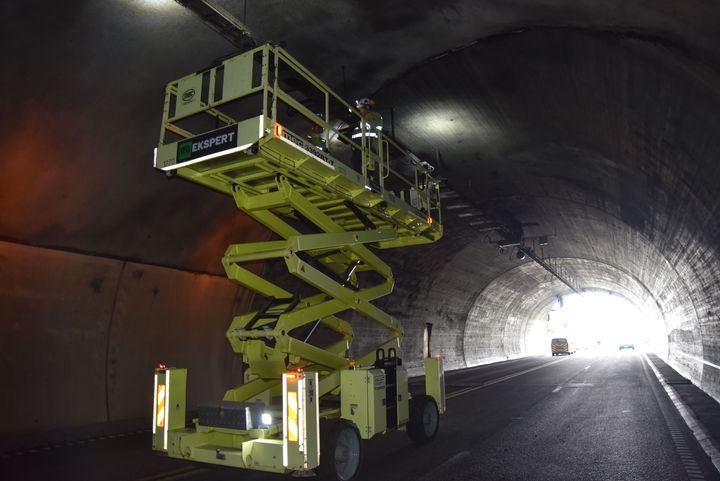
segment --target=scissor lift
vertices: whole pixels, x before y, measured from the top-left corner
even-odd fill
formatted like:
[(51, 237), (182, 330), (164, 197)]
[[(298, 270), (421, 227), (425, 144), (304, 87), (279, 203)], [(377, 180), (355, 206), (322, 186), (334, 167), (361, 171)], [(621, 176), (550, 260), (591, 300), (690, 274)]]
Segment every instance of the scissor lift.
[[(230, 245), (222, 261), (229, 278), (264, 297), (264, 305), (256, 311), (235, 317), (225, 335), (247, 366), (244, 383), (227, 391), (222, 402), (198, 406), (198, 416), (188, 428), (185, 421), (186, 370), (161, 366), (155, 372), (153, 435), (153, 448), (176, 458), (282, 473), (316, 471), (332, 479), (351, 480), (359, 469), (361, 441), (392, 429), (406, 429), (413, 440), (424, 443), (434, 438), (445, 403), (441, 357), (426, 358), (426, 395), (409, 397), (406, 372), (398, 355), (402, 330), (399, 320), (375, 306), (372, 302), (391, 293), (394, 281), (390, 267), (376, 255), (375, 250), (436, 242), (442, 235), (439, 186), (420, 160), (387, 136), (351, 138), (350, 131), (362, 117), (279, 46), (264, 45), (167, 84), (160, 140), (153, 163), (156, 168), (233, 196), (236, 206), (277, 234), (275, 241)], [(348, 358), (354, 333), (351, 323), (339, 317), (352, 311), (386, 328), (388, 337), (357, 359)], [(283, 260), (289, 272), (308, 286), (282, 287), (243, 266), (250, 262)], [(363, 160), (360, 172), (351, 167), (353, 159)]]

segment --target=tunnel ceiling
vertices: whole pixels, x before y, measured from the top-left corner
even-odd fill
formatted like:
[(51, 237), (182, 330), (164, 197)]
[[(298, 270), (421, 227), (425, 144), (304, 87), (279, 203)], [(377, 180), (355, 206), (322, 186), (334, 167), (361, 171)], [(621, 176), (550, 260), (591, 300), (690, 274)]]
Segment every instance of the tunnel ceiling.
[[(286, 41), (287, 50), (348, 99), (374, 92), (389, 130), (437, 167), (448, 188), (460, 195), (446, 200), (446, 205), (469, 203), (467, 218), (447, 210), (447, 236), (440, 244), (395, 256), (399, 284), (444, 268), (439, 278), (454, 280), (466, 299), (458, 311), (468, 313), (485, 286), (523, 263), (493, 248), (498, 236), (470, 225), (470, 221), (526, 225), (525, 236), (551, 236), (543, 255), (569, 260), (566, 268), (580, 287), (641, 286), (666, 315), (704, 323), (716, 318), (709, 306), (718, 286), (716, 199), (720, 145), (719, 5), (706, 2), (540, 1), (361, 2), (308, 0), (304, 2), (251, 0), (218, 2), (245, 22), (260, 40)], [(105, 2), (73, 1), (66, 2), (8, 1), (1, 3), (5, 106), (0, 114), (5, 156), (0, 163), (0, 234), (5, 239), (219, 273), (219, 256), (228, 243), (267, 238), (267, 233), (236, 210), (229, 199), (181, 181), (169, 181), (150, 167), (161, 115), (161, 92), (165, 82), (206, 66), (234, 49), (187, 11), (170, 0), (118, 0)], [(539, 311), (559, 290), (548, 289), (545, 297), (526, 309)], [(604, 280), (607, 271), (630, 280)]]

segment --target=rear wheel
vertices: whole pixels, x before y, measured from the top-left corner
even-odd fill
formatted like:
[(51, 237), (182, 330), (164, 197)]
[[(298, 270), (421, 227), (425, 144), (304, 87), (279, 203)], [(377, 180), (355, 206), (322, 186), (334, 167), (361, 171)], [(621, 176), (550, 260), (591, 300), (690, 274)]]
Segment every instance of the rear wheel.
[(429, 442), (436, 436), (439, 426), (439, 413), (437, 405), (435, 401), (431, 396), (425, 395), (419, 395), (411, 397), (409, 419), (407, 426), (407, 432), (412, 441), (419, 444), (424, 444)]
[(360, 469), (362, 457), (362, 448), (360, 435), (355, 425), (350, 421), (339, 419), (322, 421), (320, 430), (321, 452), (320, 464), (316, 471), (320, 479), (331, 481), (350, 481), (355, 479)]

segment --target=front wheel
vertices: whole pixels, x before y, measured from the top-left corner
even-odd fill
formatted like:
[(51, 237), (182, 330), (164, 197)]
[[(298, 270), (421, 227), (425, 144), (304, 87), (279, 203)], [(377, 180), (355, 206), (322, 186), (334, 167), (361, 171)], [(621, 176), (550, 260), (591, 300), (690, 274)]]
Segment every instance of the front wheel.
[(360, 435), (356, 427), (352, 422), (341, 419), (321, 421), (320, 432), (321, 451), (320, 464), (316, 471), (320, 479), (331, 481), (350, 481), (356, 478), (361, 466), (362, 456), (362, 448)]
[(424, 444), (430, 442), (437, 434), (439, 427), (439, 411), (436, 402), (431, 396), (425, 395), (419, 395), (411, 397), (409, 409), (409, 420), (407, 426), (407, 432), (412, 441), (418, 444)]

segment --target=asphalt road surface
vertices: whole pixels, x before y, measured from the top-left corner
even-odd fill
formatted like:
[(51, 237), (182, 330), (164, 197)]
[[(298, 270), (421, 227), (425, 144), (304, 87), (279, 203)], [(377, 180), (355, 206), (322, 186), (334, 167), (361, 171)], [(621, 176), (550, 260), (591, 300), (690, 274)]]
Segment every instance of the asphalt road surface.
[[(684, 423), (642, 356), (634, 351), (621, 351), (616, 353), (582, 353), (564, 357), (532, 357), (454, 372), (447, 375), (447, 413), (441, 417), (440, 433), (432, 443), (419, 447), (412, 444), (404, 432), (393, 432), (364, 443), (361, 480), (383, 481), (388, 480), (646, 480), (651, 481), (720, 480), (719, 475)], [(149, 432), (136, 432), (121, 436), (109, 437), (13, 455), (0, 460), (0, 480), (43, 480), (48, 479), (168, 481), (173, 480), (287, 480), (291, 477), (191, 463), (164, 457), (150, 451)]]

